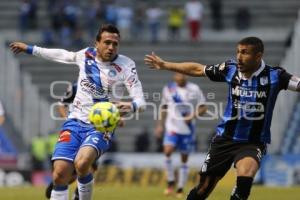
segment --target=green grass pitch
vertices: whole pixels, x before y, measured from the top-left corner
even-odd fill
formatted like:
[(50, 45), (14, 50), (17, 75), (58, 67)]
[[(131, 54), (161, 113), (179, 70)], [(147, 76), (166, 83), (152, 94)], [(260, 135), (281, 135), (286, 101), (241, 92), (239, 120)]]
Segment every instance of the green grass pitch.
[[(105, 185), (101, 186), (99, 184), (95, 186), (94, 191), (93, 199), (98, 200), (164, 200), (168, 200), (177, 199), (170, 197), (166, 197), (162, 194), (163, 188), (160, 186), (155, 187), (155, 186), (148, 187), (146, 186), (135, 186), (113, 185)], [(249, 200), (299, 200), (300, 196), (300, 187), (296, 187), (282, 188), (277, 187), (272, 188), (260, 186), (254, 186)], [(38, 200), (45, 199), (44, 194), (44, 187), (35, 187), (27, 186), (25, 187), (0, 187), (0, 200)], [(224, 200), (228, 199), (231, 192), (231, 187), (218, 186), (211, 195), (209, 200)], [(188, 186), (186, 190), (190, 190), (191, 186)], [(73, 189), (74, 185), (70, 188)]]

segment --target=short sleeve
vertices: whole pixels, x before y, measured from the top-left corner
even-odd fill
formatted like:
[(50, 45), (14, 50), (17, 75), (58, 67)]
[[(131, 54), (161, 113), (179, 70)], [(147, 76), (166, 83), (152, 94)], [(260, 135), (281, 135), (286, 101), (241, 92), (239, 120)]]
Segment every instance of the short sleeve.
[(220, 82), (226, 82), (226, 78), (228, 71), (228, 67), (226, 62), (223, 63), (214, 65), (207, 65), (205, 68), (205, 73), (208, 78), (213, 81)]
[(280, 67), (277, 67), (279, 79), (279, 88), (282, 89), (287, 90), (289, 82), (292, 76), (290, 73), (286, 72), (286, 70)]

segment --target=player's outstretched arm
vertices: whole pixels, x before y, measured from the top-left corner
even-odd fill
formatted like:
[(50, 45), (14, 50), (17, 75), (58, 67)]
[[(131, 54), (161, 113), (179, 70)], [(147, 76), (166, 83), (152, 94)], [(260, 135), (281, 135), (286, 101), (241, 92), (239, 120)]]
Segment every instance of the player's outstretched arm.
[(63, 49), (51, 49), (28, 45), (24, 43), (20, 42), (14, 42), (9, 45), (11, 50), (16, 54), (22, 53), (22, 52), (46, 59), (51, 61), (58, 62), (66, 64), (75, 64), (76, 62), (76, 54), (75, 52), (71, 52)]
[(205, 76), (205, 71), (204, 73), (205, 67), (205, 65), (199, 63), (191, 62), (183, 62), (181, 63), (169, 62), (162, 59), (153, 52), (152, 53), (151, 55), (146, 55), (144, 59), (145, 63), (150, 66), (150, 68), (162, 70), (168, 70), (177, 72), (185, 74), (191, 76)]

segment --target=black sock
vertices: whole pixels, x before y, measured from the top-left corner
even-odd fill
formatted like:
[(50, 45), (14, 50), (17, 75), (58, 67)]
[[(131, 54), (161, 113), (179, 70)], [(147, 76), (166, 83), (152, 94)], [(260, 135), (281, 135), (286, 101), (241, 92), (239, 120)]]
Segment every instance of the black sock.
[(186, 200), (195, 200), (200, 199), (198, 194), (197, 193), (197, 188), (196, 187), (192, 189), (189, 193)]
[(175, 185), (175, 181), (168, 181), (167, 184), (169, 188), (176, 186)]
[(253, 179), (252, 177), (238, 176), (237, 179), (236, 187), (232, 195), (230, 200), (247, 200), (250, 193), (250, 192), (252, 185)]
[(176, 192), (179, 193), (183, 193), (183, 188), (178, 188)]
[(78, 188), (77, 186), (74, 192), (75, 195), (78, 196), (79, 196), (79, 193)]
[(189, 193), (186, 199), (187, 200), (205, 200), (207, 197), (207, 195), (202, 195), (198, 194), (199, 186), (195, 187), (189, 192)]

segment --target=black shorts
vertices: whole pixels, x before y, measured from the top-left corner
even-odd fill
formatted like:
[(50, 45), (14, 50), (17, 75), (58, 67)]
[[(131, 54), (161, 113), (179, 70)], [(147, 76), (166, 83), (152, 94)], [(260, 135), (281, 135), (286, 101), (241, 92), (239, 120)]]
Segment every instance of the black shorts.
[(231, 167), (232, 163), (236, 164), (240, 159), (247, 157), (251, 157), (255, 159), (259, 165), (263, 156), (265, 155), (266, 151), (266, 144), (261, 143), (257, 144), (241, 142), (236, 142), (219, 136), (214, 138), (211, 144), (205, 160), (200, 172), (200, 174), (207, 175), (212, 175), (216, 176), (223, 177)]

